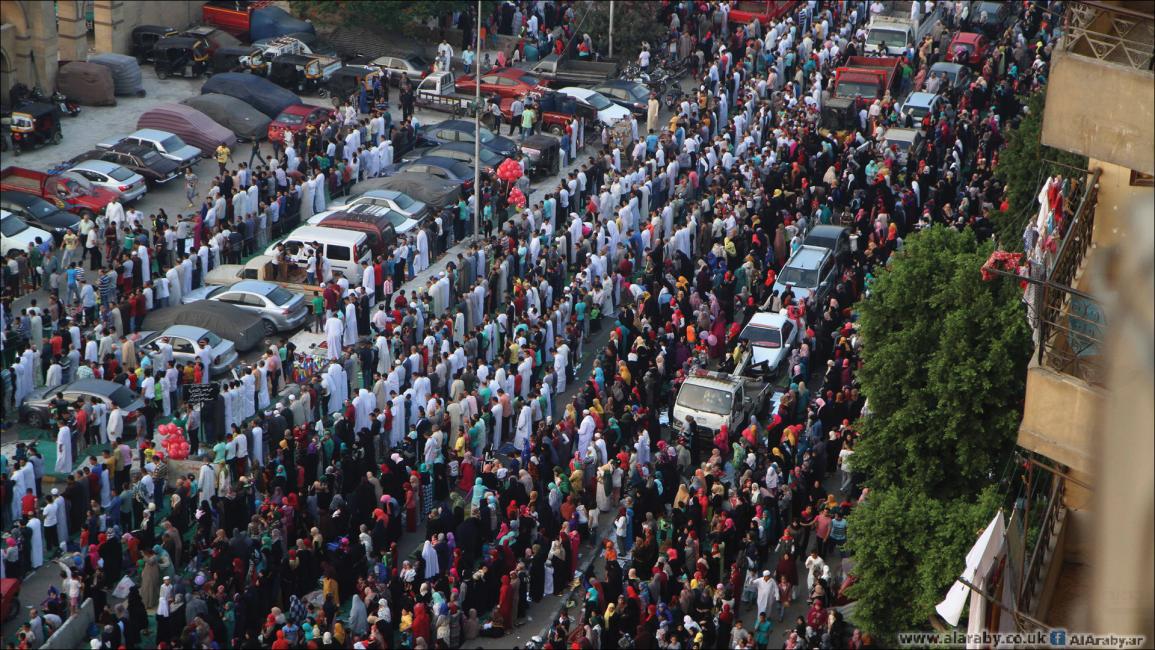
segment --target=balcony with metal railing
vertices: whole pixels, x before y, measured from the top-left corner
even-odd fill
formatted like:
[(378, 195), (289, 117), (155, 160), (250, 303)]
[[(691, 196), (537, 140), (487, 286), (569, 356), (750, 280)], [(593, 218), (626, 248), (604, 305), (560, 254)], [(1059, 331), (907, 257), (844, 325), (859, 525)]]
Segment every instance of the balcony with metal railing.
[(1085, 266), (1093, 239), (1100, 171), (1083, 170), (1072, 179), (1078, 202), (1072, 217), (1055, 233), (1058, 244), (1044, 262), (1044, 280), (1032, 286), (1034, 307), (1033, 319), (1037, 337), (1037, 363), (1094, 385), (1102, 384), (1101, 359), (1105, 317), (1103, 308), (1094, 297), (1075, 288), (1077, 277)]
[[(1097, 253), (1093, 243), (1099, 187), (1100, 170), (1066, 168), (1062, 180), (1063, 200), (1051, 200), (1051, 210), (1043, 209), (1036, 224), (1041, 224), (1036, 244), (1028, 252), (1028, 282), (1025, 297), (1036, 344), (1035, 357), (1028, 370), (1026, 400), (1018, 438), (1019, 445), (1069, 467), (1078, 475), (1087, 476), (1092, 472), (1093, 444), (1091, 433), (1101, 397), (1099, 389), (1105, 382), (1104, 346), (1105, 312), (1099, 301), (1086, 290), (1083, 273)], [(1047, 187), (1040, 188), (1040, 198), (1046, 202)]]
[(1145, 2), (1117, 2), (1113, 3), (1090, 1), (1070, 2), (1064, 17), (1064, 34), (1059, 44), (1068, 52), (1144, 71), (1151, 71), (1153, 63), (1152, 54), (1155, 38), (1155, 3)]
[(1043, 144), (1148, 174), (1155, 173), (1154, 139), (1151, 125), (1155, 120), (1155, 103), (1151, 99), (1155, 91), (1155, 2), (1119, 2), (1073, 1), (1068, 3), (1062, 17), (1060, 33), (1049, 61), (1047, 98), (1042, 135)]

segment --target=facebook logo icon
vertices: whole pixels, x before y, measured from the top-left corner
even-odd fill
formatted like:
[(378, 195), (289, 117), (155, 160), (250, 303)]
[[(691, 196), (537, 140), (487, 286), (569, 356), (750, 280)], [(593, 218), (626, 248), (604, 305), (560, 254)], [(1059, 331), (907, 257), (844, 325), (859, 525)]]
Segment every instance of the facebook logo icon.
[(1063, 629), (1050, 630), (1049, 637), (1049, 642), (1052, 647), (1062, 647), (1067, 645), (1067, 632)]

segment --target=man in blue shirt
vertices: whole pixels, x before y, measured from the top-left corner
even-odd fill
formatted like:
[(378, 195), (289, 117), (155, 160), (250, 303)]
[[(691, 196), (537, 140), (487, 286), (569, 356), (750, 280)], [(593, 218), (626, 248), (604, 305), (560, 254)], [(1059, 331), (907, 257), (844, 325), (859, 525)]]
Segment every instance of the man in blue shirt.
[(656, 152), (659, 140), (653, 129), (650, 129), (648, 134), (646, 137), (646, 144), (647, 154), (652, 154)]

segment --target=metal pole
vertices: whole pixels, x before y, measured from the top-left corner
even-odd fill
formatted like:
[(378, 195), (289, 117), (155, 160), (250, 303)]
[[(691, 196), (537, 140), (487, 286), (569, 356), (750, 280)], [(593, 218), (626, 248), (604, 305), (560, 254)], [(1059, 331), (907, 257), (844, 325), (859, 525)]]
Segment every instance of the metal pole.
[(480, 234), (480, 214), (482, 207), (480, 201), (480, 142), (481, 114), (482, 108), (480, 100), (480, 63), (482, 59), (481, 23), (482, 19), (481, 0), (477, 0), (476, 29), (476, 50), (474, 58), (474, 68), (473, 72), (475, 85), (475, 142), (473, 198), (474, 212), (474, 237)]
[(609, 5), (609, 24), (608, 47), (608, 58), (613, 58), (613, 41), (614, 19), (614, 0), (610, 0)]

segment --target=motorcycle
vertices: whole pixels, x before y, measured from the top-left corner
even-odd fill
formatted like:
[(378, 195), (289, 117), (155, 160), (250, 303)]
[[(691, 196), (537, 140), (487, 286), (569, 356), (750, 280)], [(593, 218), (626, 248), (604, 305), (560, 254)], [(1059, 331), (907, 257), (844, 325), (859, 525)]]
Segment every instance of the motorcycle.
[(66, 114), (72, 117), (78, 116), (81, 110), (77, 102), (68, 100), (67, 96), (59, 91), (55, 91), (51, 96), (52, 104), (60, 114)]
[(47, 99), (38, 85), (30, 88), (24, 84), (18, 82), (10, 89), (10, 96), (14, 106), (27, 102), (47, 103), (53, 106), (58, 116), (68, 115), (72, 117), (78, 116), (81, 109), (77, 102), (69, 101), (66, 95), (58, 91), (53, 92)]

